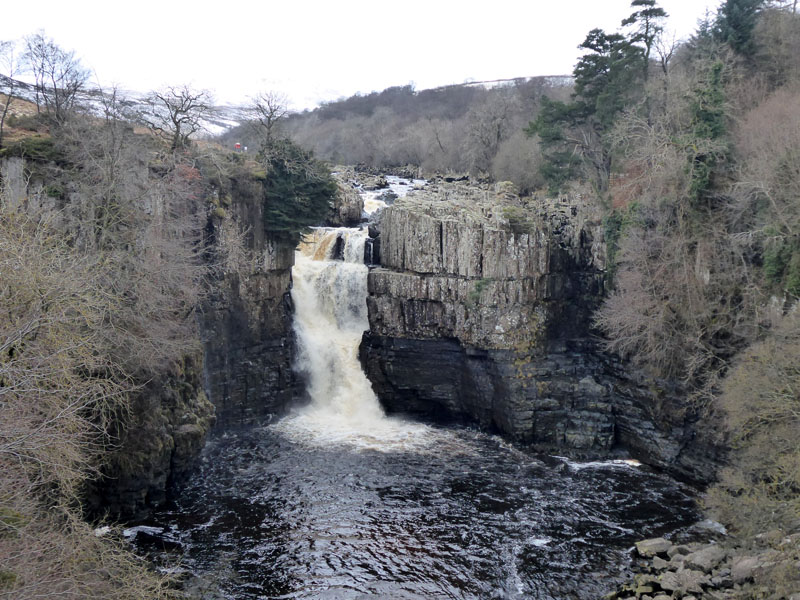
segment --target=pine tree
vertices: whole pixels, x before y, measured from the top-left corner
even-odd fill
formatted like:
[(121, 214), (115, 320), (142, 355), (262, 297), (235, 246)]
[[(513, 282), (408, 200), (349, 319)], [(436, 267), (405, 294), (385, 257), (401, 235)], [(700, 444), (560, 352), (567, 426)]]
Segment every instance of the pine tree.
[(303, 149), (287, 139), (272, 140), (270, 145), (262, 149), (260, 158), (265, 167), (264, 188), (264, 228), (277, 238), (296, 245), (299, 241), (302, 233), (312, 226), (320, 224), (327, 216), (338, 188), (329, 171), (322, 163), (314, 158), (312, 153)]
[(636, 25), (629, 42), (636, 44), (640, 43), (644, 45), (643, 77), (646, 82), (648, 78), (649, 64), (652, 49), (658, 37), (663, 30), (661, 23), (668, 15), (665, 10), (657, 5), (655, 0), (632, 0), (631, 7), (637, 9), (627, 18), (622, 21), (622, 26)]
[(571, 103), (549, 101), (543, 102), (539, 115), (525, 130), (528, 135), (538, 134), (545, 158), (540, 171), (549, 185), (551, 193), (560, 190), (565, 183), (578, 175), (580, 165), (586, 168), (597, 192), (601, 194), (606, 191), (611, 168), (611, 152), (603, 138), (604, 134), (612, 128), (621, 111), (641, 94), (641, 86), (637, 84), (642, 72), (643, 51), (628, 38), (618, 33), (609, 34), (600, 29), (591, 30), (580, 47), (588, 51), (578, 62), (574, 70), (575, 89)]
[(753, 33), (760, 11), (764, 4), (764, 0), (725, 0), (718, 11), (713, 30), (714, 36), (718, 41), (729, 44), (736, 52), (749, 57), (755, 53), (755, 45)]

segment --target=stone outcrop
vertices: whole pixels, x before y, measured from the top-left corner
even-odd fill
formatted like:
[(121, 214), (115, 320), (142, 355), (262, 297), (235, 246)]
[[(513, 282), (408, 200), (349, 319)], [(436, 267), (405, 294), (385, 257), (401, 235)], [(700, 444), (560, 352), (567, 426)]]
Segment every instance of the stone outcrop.
[[(637, 572), (631, 582), (605, 596), (606, 600), (633, 598), (645, 600), (688, 598), (717, 600), (766, 596), (765, 583), (774, 589), (791, 593), (796, 591), (797, 576), (800, 557), (800, 533), (789, 536), (774, 531), (768, 548), (739, 548), (723, 536), (712, 542), (692, 542), (685, 544), (674, 543), (662, 538), (638, 542), (633, 566)], [(776, 597), (800, 598), (800, 594), (785, 595)]]
[(329, 217), (326, 224), (335, 227), (355, 226), (361, 222), (364, 208), (364, 201), (359, 192), (354, 172), (347, 168), (341, 168), (333, 174), (339, 188)]
[(208, 235), (223, 264), (223, 268), (202, 311), (201, 328), (205, 353), (205, 386), (210, 399), (216, 407), (218, 426), (224, 427), (265, 422), (281, 412), (296, 394), (298, 383), (292, 368), (294, 352), (294, 337), (292, 329), (291, 270), (294, 263), (294, 247), (271, 239), (260, 224), (264, 222), (259, 192), (249, 188), (246, 181), (234, 181), (224, 217), (211, 216)]
[[(130, 409), (109, 419), (108, 431), (114, 441), (95, 466), (101, 477), (88, 483), (85, 492), (86, 508), (93, 513), (127, 517), (141, 516), (165, 499), (168, 487), (172, 482), (179, 481), (188, 473), (214, 421), (214, 407), (207, 398), (203, 386), (203, 356), (199, 350), (186, 356), (176, 356), (173, 363), (156, 373), (149, 372), (137, 373), (133, 382), (137, 387), (128, 400)], [(66, 203), (82, 209), (87, 203), (86, 195), (71, 179), (71, 173), (53, 162), (16, 157), (0, 158), (0, 182), (4, 188), (3, 201), (14, 211), (53, 210), (54, 216)], [(144, 193), (140, 200), (156, 213), (161, 199), (157, 194)], [(146, 182), (148, 163), (143, 160), (128, 168), (141, 169), (132, 178)], [(62, 225), (57, 217), (50, 221), (55, 228)]]
[(640, 375), (599, 349), (591, 332), (591, 315), (603, 296), (605, 261), (603, 230), (599, 216), (576, 198), (532, 199), (523, 204), (509, 185), (473, 185), (441, 182), (415, 192), (383, 210), (378, 224), (381, 266), (370, 271), (368, 300), (370, 331), (365, 334), (361, 348), (362, 362), (376, 392), (388, 411), (473, 422), (504, 433), (516, 441), (549, 450), (596, 456), (623, 445), (643, 460), (699, 480), (710, 475), (713, 450), (685, 451), (694, 434), (683, 412), (663, 410), (678, 391)]
[(89, 507), (96, 512), (131, 518), (143, 516), (153, 507), (164, 502), (169, 485), (182, 481), (191, 469), (194, 459), (203, 447), (207, 433), (214, 422), (214, 407), (208, 400), (202, 387), (202, 356), (198, 354), (184, 358), (172, 367), (167, 374), (150, 382), (131, 399), (130, 416), (124, 431), (120, 431), (120, 447), (113, 451), (103, 471), (103, 478), (96, 483), (88, 496)]

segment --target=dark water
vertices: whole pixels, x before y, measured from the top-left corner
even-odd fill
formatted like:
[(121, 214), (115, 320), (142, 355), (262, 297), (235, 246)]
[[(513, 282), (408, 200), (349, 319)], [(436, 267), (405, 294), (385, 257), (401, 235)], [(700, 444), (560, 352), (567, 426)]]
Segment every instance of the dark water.
[(385, 452), (334, 447), (311, 447), (295, 443), (266, 427), (212, 440), (205, 449), (199, 470), (179, 497), (145, 525), (165, 528), (153, 537), (139, 534), (137, 544), (163, 566), (177, 565), (199, 576), (194, 585), (207, 588), (205, 597), (246, 599), (301, 598), (347, 599), (364, 598), (430, 599), (503, 598), (597, 598), (622, 580), (628, 560), (626, 551), (637, 539), (664, 534), (696, 520), (691, 491), (660, 475), (638, 468), (617, 464), (576, 465), (559, 458), (528, 456), (497, 438), (468, 430), (442, 431), (440, 442), (427, 451)]

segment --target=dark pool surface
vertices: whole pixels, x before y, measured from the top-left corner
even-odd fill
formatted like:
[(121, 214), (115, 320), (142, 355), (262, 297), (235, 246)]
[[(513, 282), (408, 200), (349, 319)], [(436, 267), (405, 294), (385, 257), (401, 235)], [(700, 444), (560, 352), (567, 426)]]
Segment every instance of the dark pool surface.
[(622, 464), (579, 465), (559, 458), (530, 456), (491, 436), (469, 430), (441, 431), (441, 442), (426, 450), (384, 452), (339, 446), (315, 447), (294, 442), (269, 428), (257, 428), (213, 439), (204, 450), (199, 468), (175, 500), (154, 515), (136, 537), (136, 544), (163, 568), (178, 567), (197, 576), (192, 586), (205, 589), (206, 598), (264, 599), (447, 598), (598, 598), (624, 579), (629, 547), (638, 539), (664, 534), (697, 520), (691, 490), (659, 474)]

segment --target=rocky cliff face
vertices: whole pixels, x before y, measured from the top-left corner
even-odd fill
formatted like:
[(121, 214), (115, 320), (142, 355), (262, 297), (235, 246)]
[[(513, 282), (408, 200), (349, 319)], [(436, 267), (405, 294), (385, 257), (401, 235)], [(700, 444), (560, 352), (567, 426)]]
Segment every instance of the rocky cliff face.
[(341, 167), (333, 174), (339, 188), (327, 224), (335, 227), (354, 226), (361, 222), (364, 206), (364, 201), (358, 190), (354, 171), (350, 168)]
[(217, 425), (224, 427), (267, 421), (280, 412), (296, 394), (298, 382), (292, 369), (294, 342), (292, 327), (291, 270), (294, 263), (294, 248), (271, 239), (264, 231), (262, 205), (256, 182), (234, 181), (223, 216), (213, 216), (209, 224), (209, 235), (222, 263), (222, 269), (212, 287), (212, 292), (203, 309), (201, 327), (205, 352), (205, 386), (210, 399), (217, 408)]
[(130, 416), (125, 427), (119, 434), (119, 447), (112, 452), (103, 470), (103, 478), (96, 483), (88, 497), (89, 507), (94, 511), (129, 517), (145, 516), (152, 507), (164, 502), (168, 488), (172, 483), (179, 482), (189, 473), (195, 458), (202, 448), (208, 431), (214, 422), (214, 407), (208, 400), (202, 388), (202, 354), (186, 356), (165, 375), (150, 382), (131, 399)]
[(682, 415), (673, 419), (667, 409), (656, 384), (634, 374), (598, 349), (591, 336), (591, 315), (603, 293), (605, 251), (600, 220), (577, 199), (537, 199), (524, 206), (509, 187), (438, 183), (399, 201), (384, 210), (380, 220), (381, 267), (370, 270), (368, 303), (370, 328), (361, 345), (362, 361), (379, 397), (388, 410), (474, 422), (500, 431), (519, 442), (546, 449), (590, 455), (603, 454), (624, 445), (646, 461), (689, 476), (702, 477), (705, 461), (684, 451), (692, 434)]
[[(94, 466), (102, 476), (89, 484), (86, 493), (87, 509), (97, 513), (128, 517), (141, 515), (165, 499), (168, 485), (179, 480), (188, 472), (214, 421), (214, 407), (207, 398), (202, 386), (203, 356), (199, 351), (183, 356), (176, 356), (166, 371), (137, 373), (137, 391), (131, 394), (128, 411), (117, 420), (112, 419), (108, 433), (114, 438), (114, 446), (105, 451)], [(53, 211), (54, 216), (67, 205), (81, 207), (86, 204), (86, 195), (71, 182), (71, 173), (58, 165), (47, 161), (11, 157), (0, 160), (0, 184), (4, 188), (1, 200), (10, 209), (36, 214), (41, 210)], [(149, 193), (145, 185), (146, 192), (139, 198), (156, 213), (160, 211), (158, 193)], [(131, 177), (146, 180), (148, 165), (143, 161), (133, 166), (141, 170)], [(51, 221), (56, 232), (60, 226), (67, 232), (69, 228), (56, 217)]]

